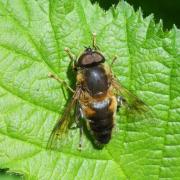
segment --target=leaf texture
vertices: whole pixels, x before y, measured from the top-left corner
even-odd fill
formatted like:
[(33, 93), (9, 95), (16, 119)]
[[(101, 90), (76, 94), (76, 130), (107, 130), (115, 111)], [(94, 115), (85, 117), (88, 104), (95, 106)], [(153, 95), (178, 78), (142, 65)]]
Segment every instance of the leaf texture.
[[(97, 4), (93, 5), (87, 0), (60, 0), (26, 0), (0, 0), (0, 7), (0, 169), (7, 169), (11, 172), (22, 174), (27, 179), (136, 179), (180, 179), (180, 173), (180, 69), (180, 32), (175, 26), (170, 32), (163, 32), (161, 23), (155, 24), (151, 15), (143, 19), (141, 11), (135, 12), (132, 7), (123, 1), (105, 13)], [(59, 149), (53, 150), (46, 150), (47, 142), (53, 127), (71, 95), (57, 82), (48, 78), (48, 73), (51, 72), (65, 80), (70, 84), (75, 80), (69, 69), (69, 59), (64, 51), (66, 46), (77, 56), (83, 51), (84, 47), (92, 44), (91, 32), (97, 32), (97, 43), (107, 60), (109, 64), (115, 54), (118, 58), (112, 70), (121, 83), (148, 104), (156, 113), (156, 121), (138, 120), (130, 121), (129, 116), (119, 112), (116, 117), (116, 130), (110, 143), (101, 150), (95, 149), (89, 139), (84, 135), (83, 140), (83, 149), (80, 153), (77, 148), (79, 139), (78, 129), (70, 130), (68, 138), (63, 140)]]

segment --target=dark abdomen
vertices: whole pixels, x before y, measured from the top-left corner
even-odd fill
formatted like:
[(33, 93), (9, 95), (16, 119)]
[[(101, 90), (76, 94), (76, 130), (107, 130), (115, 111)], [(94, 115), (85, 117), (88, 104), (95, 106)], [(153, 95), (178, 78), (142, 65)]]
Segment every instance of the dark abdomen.
[(112, 130), (113, 126), (113, 121), (112, 114), (110, 118), (102, 119), (98, 119), (96, 118), (97, 122), (96, 120), (93, 124), (93, 122), (90, 122), (90, 126), (91, 130), (93, 133), (94, 137), (97, 142), (98, 146), (100, 144), (106, 144), (110, 141), (111, 137)]
[(103, 100), (99, 102), (93, 103), (91, 104), (91, 108), (96, 112), (93, 116), (89, 117), (90, 121), (89, 123), (91, 131), (92, 131), (93, 135), (96, 140), (98, 144), (107, 144), (111, 138), (111, 135), (113, 127), (113, 111), (112, 113), (109, 109), (110, 103), (111, 105), (111, 101), (108, 97), (108, 99)]

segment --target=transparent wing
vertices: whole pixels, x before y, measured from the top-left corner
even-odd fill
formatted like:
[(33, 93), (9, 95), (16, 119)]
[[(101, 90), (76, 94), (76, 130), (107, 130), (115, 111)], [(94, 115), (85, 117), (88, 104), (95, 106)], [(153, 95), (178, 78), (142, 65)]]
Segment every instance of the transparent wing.
[(112, 82), (113, 88), (115, 89), (115, 93), (122, 96), (124, 100), (122, 101), (123, 103), (123, 105), (127, 106), (127, 109), (131, 111), (135, 111), (136, 112), (141, 113), (145, 112), (149, 110), (149, 107), (140, 99), (136, 96), (121, 85), (117, 80), (113, 79)]
[(113, 79), (112, 82), (113, 87), (117, 96), (119, 95), (123, 97), (123, 104), (126, 108), (125, 107), (125, 112), (129, 122), (140, 122), (144, 121), (144, 123), (146, 123), (151, 124), (156, 126), (160, 123), (158, 119), (157, 118), (157, 114), (147, 105), (140, 99), (132, 93), (125, 88), (115, 79)]
[(79, 100), (80, 93), (80, 89), (77, 89), (74, 94), (72, 98), (65, 109), (63, 114), (62, 117), (58, 119), (56, 125), (55, 125), (53, 130), (50, 136), (48, 141), (47, 148), (53, 148), (54, 144), (58, 141), (56, 140), (63, 138), (64, 136), (67, 132), (69, 128), (69, 126), (71, 122), (70, 118), (71, 110), (73, 110), (77, 103), (78, 98)]

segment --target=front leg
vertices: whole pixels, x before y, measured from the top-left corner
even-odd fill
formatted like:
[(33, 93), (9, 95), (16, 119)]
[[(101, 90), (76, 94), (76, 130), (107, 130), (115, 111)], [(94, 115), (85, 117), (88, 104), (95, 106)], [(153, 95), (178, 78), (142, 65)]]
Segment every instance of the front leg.
[(72, 63), (72, 67), (76, 72), (77, 68), (76, 65), (77, 63), (77, 59), (73, 57), (75, 56), (71, 53), (71, 52), (69, 48), (65, 48), (64, 50), (68, 55), (73, 64)]

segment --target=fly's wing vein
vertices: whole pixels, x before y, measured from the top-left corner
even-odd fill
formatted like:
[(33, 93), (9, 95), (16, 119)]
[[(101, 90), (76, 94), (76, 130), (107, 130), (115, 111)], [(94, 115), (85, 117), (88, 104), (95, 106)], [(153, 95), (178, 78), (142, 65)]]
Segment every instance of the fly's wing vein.
[(69, 125), (71, 122), (69, 116), (70, 118), (70, 113), (73, 108), (74, 110), (74, 107), (77, 103), (78, 98), (79, 100), (80, 92), (80, 88), (77, 88), (72, 98), (65, 109), (63, 114), (61, 118), (58, 118), (56, 125), (55, 125), (51, 134), (48, 141), (47, 148), (52, 148), (53, 144), (56, 143), (57, 140), (62, 138), (64, 134), (66, 134), (68, 130), (69, 126)]
[(124, 100), (123, 105), (125, 105), (130, 111), (134, 111), (140, 113), (141, 113), (145, 112), (149, 110), (149, 107), (140, 99), (124, 87), (115, 79), (113, 79), (112, 82), (113, 87), (115, 90), (117, 95), (120, 94), (124, 99), (125, 97), (125, 102)]
[(146, 123), (147, 120), (148, 124), (158, 125), (160, 123), (157, 117), (157, 115), (153, 109), (152, 109), (147, 105), (140, 99), (132, 93), (125, 88), (115, 79), (112, 80), (112, 85), (115, 91), (116, 96), (117, 95), (121, 95), (125, 100), (124, 102), (123, 100), (123, 104), (126, 108), (126, 115), (127, 115), (130, 122), (132, 121), (133, 122), (138, 121), (136, 122), (143, 121)]

